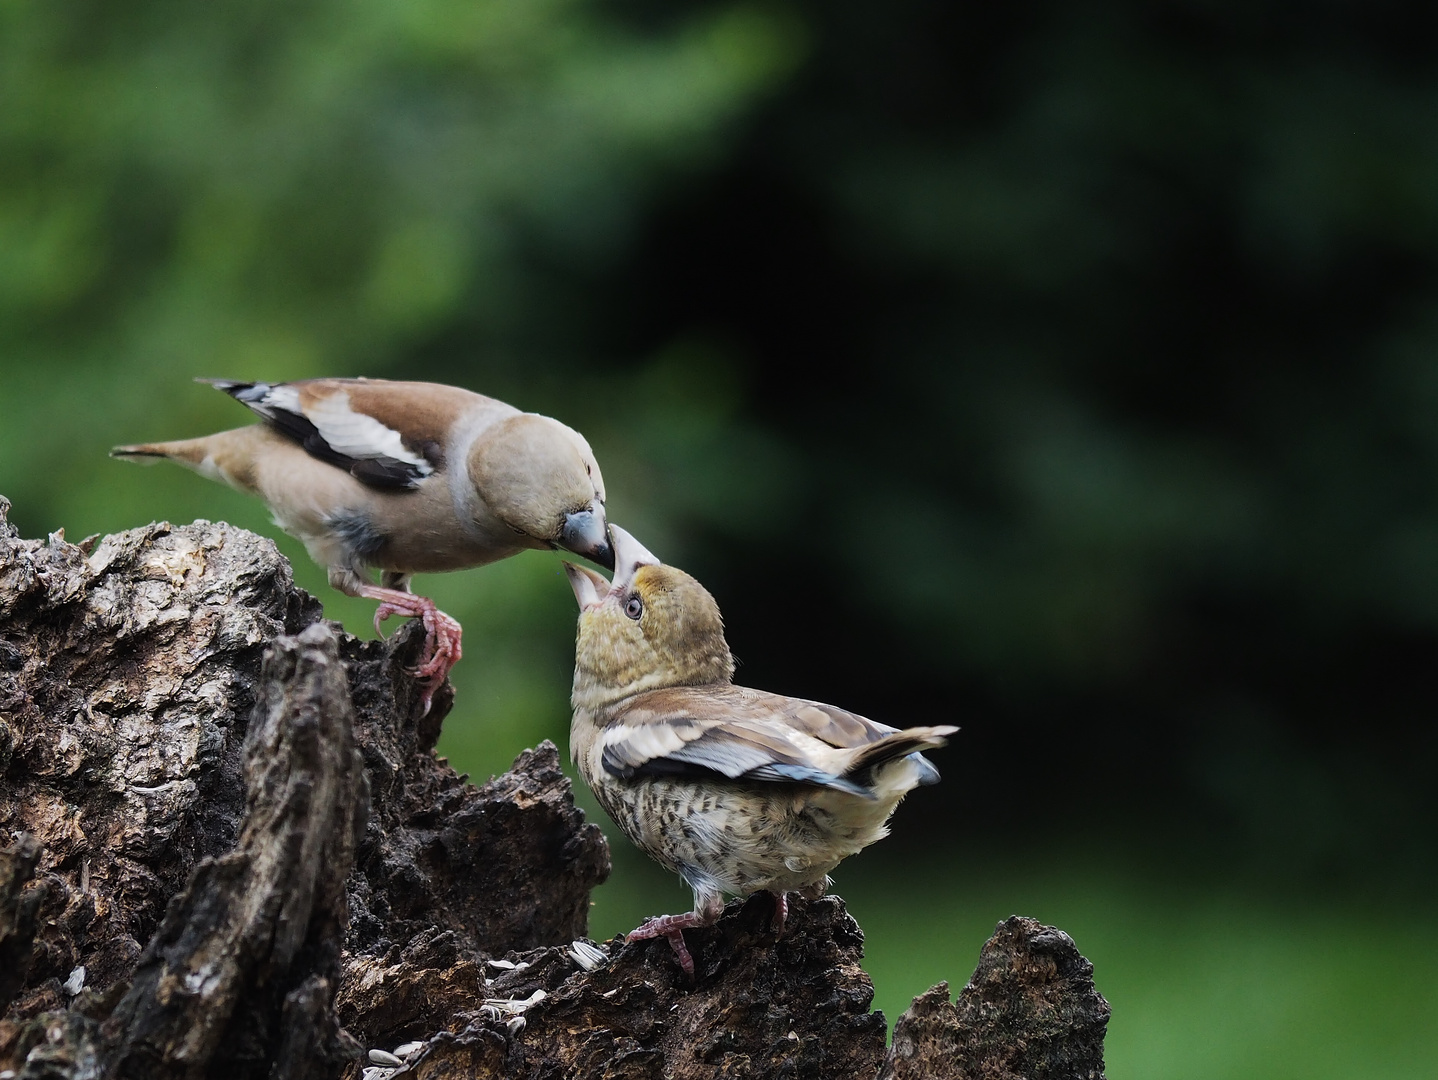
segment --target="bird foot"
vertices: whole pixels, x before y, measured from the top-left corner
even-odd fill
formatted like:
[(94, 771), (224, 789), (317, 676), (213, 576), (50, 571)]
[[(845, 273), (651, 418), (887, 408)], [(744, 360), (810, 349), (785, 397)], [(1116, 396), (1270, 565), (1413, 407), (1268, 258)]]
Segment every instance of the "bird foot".
[(770, 894), (774, 897), (774, 909), (771, 926), (778, 940), (783, 939), (789, 907), (787, 892), (781, 891)]
[(669, 915), (650, 918), (626, 936), (626, 941), (642, 940), (663, 937), (667, 938), (682, 969), (692, 981), (695, 974), (695, 964), (683, 938), (683, 929), (707, 924), (708, 920), (695, 911), (680, 915)]
[(462, 629), (458, 621), (438, 609), (432, 600), (395, 589), (369, 586), (361, 591), (362, 596), (381, 601), (374, 618), (376, 631), (382, 633), (380, 623), (392, 615), (421, 618), (426, 632), (422, 661), (408, 672), (423, 682), (421, 697), (424, 715), (428, 715), (433, 697), (462, 655), (461, 641)]

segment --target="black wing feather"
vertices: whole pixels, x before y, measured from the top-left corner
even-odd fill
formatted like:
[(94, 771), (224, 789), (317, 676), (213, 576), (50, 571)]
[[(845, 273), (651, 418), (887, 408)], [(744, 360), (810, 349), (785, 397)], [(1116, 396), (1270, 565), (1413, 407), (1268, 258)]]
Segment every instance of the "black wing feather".
[(345, 471), (368, 486), (384, 489), (416, 488), (426, 475), (416, 465), (388, 457), (358, 458), (338, 452), (326, 441), (315, 424), (302, 414), (283, 408), (266, 399), (273, 385), (261, 382), (241, 382), (219, 379), (199, 379), (223, 391), (247, 406), (277, 430), (297, 443), (311, 456)]
[[(605, 771), (621, 779), (654, 777), (797, 784), (837, 789), (868, 799), (875, 799), (874, 793), (860, 784), (795, 760), (775, 760), (770, 756), (773, 752), (731, 741), (720, 732), (709, 730), (666, 755), (638, 760), (624, 753), (623, 744), (610, 744), (603, 749), (602, 762)], [(674, 717), (669, 722), (674, 728), (693, 730), (702, 726), (699, 721), (688, 717)]]

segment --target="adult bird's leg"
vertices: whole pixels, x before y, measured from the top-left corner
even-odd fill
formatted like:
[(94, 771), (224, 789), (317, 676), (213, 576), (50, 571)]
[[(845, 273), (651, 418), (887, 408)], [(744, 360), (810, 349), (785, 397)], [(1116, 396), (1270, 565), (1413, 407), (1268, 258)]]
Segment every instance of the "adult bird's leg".
[(424, 712), (428, 714), (434, 694), (462, 655), (461, 641), (462, 629), (457, 620), (439, 610), (433, 600), (408, 592), (408, 576), (386, 572), (383, 577), (384, 585), (378, 587), (351, 574), (341, 584), (337, 582), (332, 571), (331, 582), (349, 595), (380, 601), (374, 619), (375, 630), (383, 636), (380, 623), (392, 615), (420, 618), (425, 628), (426, 636), (422, 662), (410, 672), (424, 681), (422, 699)]

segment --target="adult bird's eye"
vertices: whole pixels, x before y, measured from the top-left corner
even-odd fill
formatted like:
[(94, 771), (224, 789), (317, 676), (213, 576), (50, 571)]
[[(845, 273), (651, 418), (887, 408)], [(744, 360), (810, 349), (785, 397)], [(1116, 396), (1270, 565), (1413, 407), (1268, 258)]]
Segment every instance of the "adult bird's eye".
[(633, 595), (628, 600), (625, 606), (625, 613), (630, 619), (638, 620), (641, 616), (643, 612), (643, 604), (641, 598), (637, 595)]

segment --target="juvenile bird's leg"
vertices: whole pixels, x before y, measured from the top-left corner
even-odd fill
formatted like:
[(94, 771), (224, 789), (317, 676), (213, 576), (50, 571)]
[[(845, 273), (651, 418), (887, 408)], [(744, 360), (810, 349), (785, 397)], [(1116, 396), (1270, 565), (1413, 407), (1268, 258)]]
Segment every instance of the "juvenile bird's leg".
[[(777, 938), (782, 939), (789, 910), (788, 891), (770, 892), (774, 899), (774, 910), (772, 926)], [(826, 875), (822, 880), (798, 890), (797, 894), (807, 900), (816, 900), (825, 894), (831, 881)]]
[(695, 911), (679, 915), (669, 915), (650, 918), (626, 936), (626, 941), (641, 940), (663, 936), (667, 937), (681, 967), (690, 979), (694, 978), (695, 969), (694, 962), (684, 940), (682, 932), (685, 928), (708, 925), (708, 921)]
[(687, 948), (682, 932), (685, 928), (707, 926), (716, 921), (723, 909), (722, 895), (712, 894), (703, 897), (696, 895), (695, 910), (679, 915), (667, 915), (650, 918), (626, 936), (626, 941), (643, 940), (664, 936), (668, 939), (681, 967), (690, 979), (694, 978), (695, 968), (693, 959)]
[(777, 938), (782, 939), (789, 908), (787, 892), (783, 891), (771, 892), (774, 899), (774, 908), (772, 926)]

